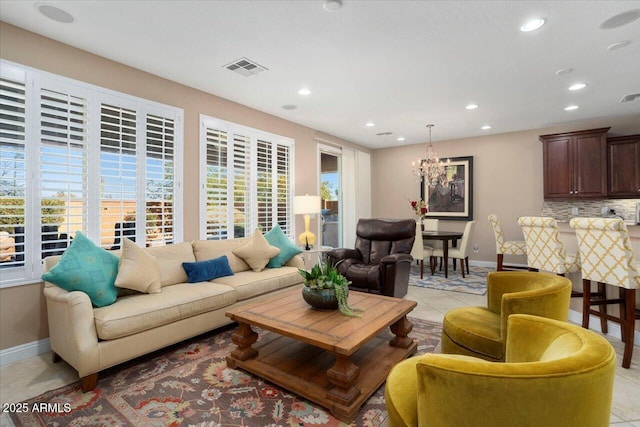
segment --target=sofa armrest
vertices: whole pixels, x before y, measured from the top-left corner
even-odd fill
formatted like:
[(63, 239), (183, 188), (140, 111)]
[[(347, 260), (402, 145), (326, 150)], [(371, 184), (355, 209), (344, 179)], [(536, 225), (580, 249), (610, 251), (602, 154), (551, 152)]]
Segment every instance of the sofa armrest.
[(299, 255), (294, 255), (286, 264), (285, 262), (285, 266), (289, 266), (294, 267), (300, 269), (304, 269), (305, 267), (304, 259), (298, 254)]
[(91, 301), (86, 293), (78, 291), (68, 292), (56, 286), (45, 285), (44, 292), (47, 304), (49, 331), (52, 350), (78, 371), (80, 378), (99, 371), (100, 367), (99, 361), (98, 340)]

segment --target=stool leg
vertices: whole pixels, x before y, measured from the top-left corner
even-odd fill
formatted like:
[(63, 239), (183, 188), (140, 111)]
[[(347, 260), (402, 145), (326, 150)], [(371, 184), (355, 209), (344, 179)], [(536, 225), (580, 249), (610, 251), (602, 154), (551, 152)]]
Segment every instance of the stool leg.
[(631, 361), (634, 343), (635, 308), (636, 294), (636, 289), (624, 289), (625, 297), (625, 315), (623, 329), (623, 336), (626, 335), (622, 366), (624, 368), (629, 368)]
[(589, 316), (591, 296), (590, 295), (590, 280), (587, 279), (583, 279), (583, 310), (582, 323), (582, 327), (589, 330)]
[[(608, 333), (608, 322), (606, 318), (607, 310), (607, 304), (605, 303), (599, 306), (600, 313), (606, 315), (604, 316), (600, 315), (601, 330), (604, 334)], [(598, 293), (604, 302), (606, 302), (606, 284), (598, 281)]]
[(503, 271), (503, 254), (497, 254), (497, 271)]

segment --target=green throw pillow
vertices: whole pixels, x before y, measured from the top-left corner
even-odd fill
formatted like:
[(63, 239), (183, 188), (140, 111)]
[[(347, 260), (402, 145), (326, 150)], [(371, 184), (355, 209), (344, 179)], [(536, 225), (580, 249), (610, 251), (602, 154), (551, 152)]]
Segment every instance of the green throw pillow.
[(285, 264), (294, 256), (302, 252), (298, 247), (291, 242), (289, 238), (285, 235), (278, 223), (277, 223), (273, 228), (264, 235), (265, 238), (270, 245), (280, 249), (280, 254), (277, 255), (268, 262), (267, 267), (272, 268), (278, 268)]
[(99, 307), (110, 305), (116, 301), (118, 291), (114, 284), (118, 271), (118, 257), (95, 244), (80, 232), (77, 232), (71, 244), (51, 270), (42, 275), (43, 280), (54, 284), (68, 291), (81, 291), (86, 293), (94, 306)]

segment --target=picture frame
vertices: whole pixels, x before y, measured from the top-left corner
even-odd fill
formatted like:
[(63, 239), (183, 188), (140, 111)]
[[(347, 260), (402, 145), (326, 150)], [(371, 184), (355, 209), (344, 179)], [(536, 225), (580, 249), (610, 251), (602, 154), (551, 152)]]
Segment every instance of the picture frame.
[(435, 219), (469, 221), (473, 220), (473, 156), (466, 156), (464, 157), (452, 157), (445, 161), (443, 165), (445, 170), (441, 181), (439, 181), (434, 185), (422, 177), (420, 183), (420, 191), (421, 199), (425, 201), (429, 210), (425, 217)]

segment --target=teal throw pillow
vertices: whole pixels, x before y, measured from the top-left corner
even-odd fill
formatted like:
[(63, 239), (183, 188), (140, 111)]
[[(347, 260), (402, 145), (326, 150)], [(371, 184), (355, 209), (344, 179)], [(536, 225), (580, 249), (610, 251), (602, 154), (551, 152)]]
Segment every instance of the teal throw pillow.
[(273, 228), (264, 235), (265, 238), (270, 245), (280, 249), (280, 253), (273, 258), (268, 262), (267, 267), (272, 268), (278, 268), (285, 264), (294, 256), (302, 252), (300, 248), (293, 244), (290, 240), (284, 233), (278, 223)]
[(68, 291), (81, 291), (86, 293), (95, 307), (102, 307), (116, 302), (118, 291), (114, 284), (118, 273), (118, 257), (95, 244), (80, 232), (77, 232), (71, 244), (51, 270), (42, 275), (43, 280), (54, 284)]
[(230, 267), (228, 259), (226, 255), (223, 256), (209, 260), (196, 262), (183, 262), (182, 265), (188, 277), (188, 282), (193, 283), (211, 280), (220, 277), (235, 275)]

